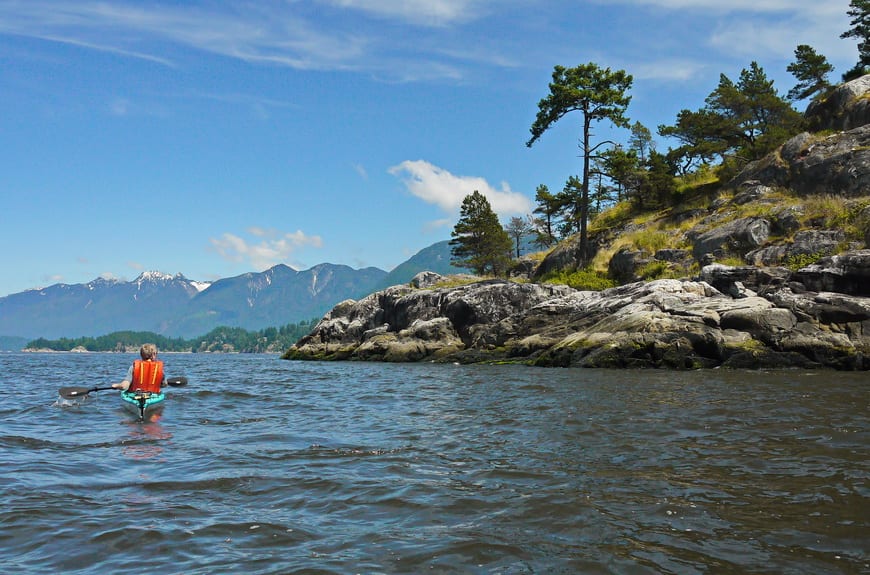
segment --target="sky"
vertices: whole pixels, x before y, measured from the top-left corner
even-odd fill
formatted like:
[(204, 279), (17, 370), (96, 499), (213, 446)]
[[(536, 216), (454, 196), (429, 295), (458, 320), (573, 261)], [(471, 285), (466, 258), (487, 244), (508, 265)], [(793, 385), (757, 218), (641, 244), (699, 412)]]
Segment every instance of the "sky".
[[(590, 62), (634, 76), (627, 116), (654, 131), (661, 124), (674, 124), (679, 110), (701, 108), (723, 74), (734, 80), (756, 60), (783, 96), (797, 81), (786, 71), (798, 44), (810, 44), (834, 65), (833, 82), (858, 61), (856, 41), (839, 39), (849, 27), (849, 0), (224, 0), (0, 0), (0, 244), (3, 248), (0, 296), (59, 283), (85, 283), (99, 277), (130, 280), (149, 270), (205, 281), (262, 271), (281, 262), (302, 271), (323, 262), (390, 270), (432, 243), (449, 239), (464, 197), (476, 190), (484, 193), (503, 222), (532, 213), (536, 187), (544, 184), (554, 193), (582, 169), (578, 149), (580, 116), (565, 115), (530, 148), (525, 145), (555, 65), (573, 67)], [(629, 132), (596, 123), (594, 137), (627, 142)], [(660, 152), (674, 144), (655, 137)]]

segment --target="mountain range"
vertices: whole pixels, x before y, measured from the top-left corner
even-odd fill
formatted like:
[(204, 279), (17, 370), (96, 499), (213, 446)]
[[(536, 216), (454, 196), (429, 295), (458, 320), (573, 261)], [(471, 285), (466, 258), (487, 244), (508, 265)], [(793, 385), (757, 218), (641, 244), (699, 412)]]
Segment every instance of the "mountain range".
[(85, 284), (56, 284), (45, 288), (29, 290), (0, 298), (0, 340), (17, 342), (24, 339), (96, 336), (123, 330), (150, 331), (170, 337), (190, 338), (205, 334), (219, 326), (239, 327), (249, 330), (257, 330), (320, 317), (337, 303), (346, 299), (358, 299), (385, 287), (408, 282), (420, 271), (429, 270), (443, 274), (460, 273), (468, 271), (451, 265), (449, 241), (442, 241), (422, 250), (390, 272), (373, 267), (354, 269), (348, 266), (323, 263), (302, 272), (281, 264), (262, 272), (244, 274), (207, 283), (190, 280), (181, 274), (169, 275), (158, 272), (145, 272), (131, 282), (98, 278)]

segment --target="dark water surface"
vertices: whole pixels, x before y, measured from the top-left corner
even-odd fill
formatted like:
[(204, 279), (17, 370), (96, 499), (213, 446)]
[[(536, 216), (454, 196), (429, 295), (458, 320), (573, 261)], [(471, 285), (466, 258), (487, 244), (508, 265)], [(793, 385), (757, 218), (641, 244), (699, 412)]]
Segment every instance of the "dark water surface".
[(4, 398), (0, 406), (0, 573), (167, 573), (171, 574), (402, 573), (839, 574), (870, 573), (870, 377), (867, 373), (603, 371), (415, 364), (291, 363), (266, 355), (163, 355), (169, 376), (188, 376), (189, 386), (171, 390), (162, 420), (139, 425), (120, 406), (116, 391), (100, 391), (82, 406), (53, 406), (59, 386), (103, 384), (121, 379), (132, 354), (1, 354)]

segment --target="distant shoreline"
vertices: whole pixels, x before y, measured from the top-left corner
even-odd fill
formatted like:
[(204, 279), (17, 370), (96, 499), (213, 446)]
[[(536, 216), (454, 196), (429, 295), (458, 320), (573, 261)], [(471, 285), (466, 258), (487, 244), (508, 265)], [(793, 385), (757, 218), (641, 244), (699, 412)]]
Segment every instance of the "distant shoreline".
[[(5, 350), (0, 353), (35, 353), (58, 354), (119, 354), (121, 355), (138, 353), (138, 350), (122, 351), (100, 351), (80, 350), (76, 349), (70, 350), (35, 349), (23, 349), (18, 351), (12, 350)], [(244, 354), (251, 355), (281, 355), (277, 352), (245, 352), (231, 351), (227, 352), (223, 351), (203, 351), (199, 352), (187, 351), (160, 351), (159, 355), (163, 356), (168, 355), (180, 355), (184, 354), (193, 355), (221, 355), (236, 354), (240, 355)]]

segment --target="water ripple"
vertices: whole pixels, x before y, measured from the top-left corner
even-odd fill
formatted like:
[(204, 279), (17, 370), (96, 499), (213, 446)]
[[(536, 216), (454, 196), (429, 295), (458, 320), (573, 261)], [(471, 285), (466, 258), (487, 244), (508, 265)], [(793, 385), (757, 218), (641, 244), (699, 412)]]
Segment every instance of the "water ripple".
[(41, 381), (56, 381), (57, 374), (81, 372), (81, 380), (111, 381), (123, 373), (130, 357), (113, 354), (3, 354), (0, 363), (15, 401), (0, 406), (0, 483), (5, 503), (0, 514), (0, 573), (40, 573), (310, 573), (613, 574), (870, 573), (870, 434), (870, 398), (864, 374), (543, 370), (506, 366), (444, 366), (281, 362), (273, 356), (166, 355), (170, 373), (189, 377), (187, 388), (172, 388), (162, 420), (146, 424), (133, 422), (112, 393), (93, 394), (87, 401), (65, 406)]

